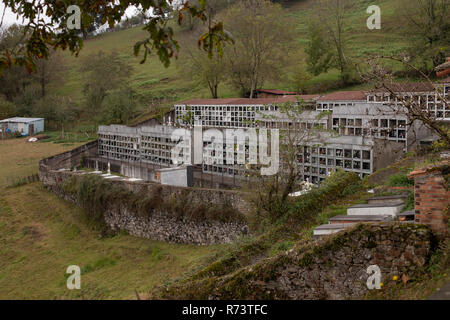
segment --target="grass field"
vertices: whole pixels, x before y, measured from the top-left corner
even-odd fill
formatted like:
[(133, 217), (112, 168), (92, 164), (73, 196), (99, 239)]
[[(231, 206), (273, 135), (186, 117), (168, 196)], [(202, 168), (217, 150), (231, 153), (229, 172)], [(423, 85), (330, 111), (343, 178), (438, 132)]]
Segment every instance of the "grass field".
[[(140, 58), (133, 55), (133, 45), (146, 37), (146, 33), (138, 27), (117, 32), (107, 33), (86, 41), (78, 59), (65, 52), (65, 60), (68, 68), (66, 73), (65, 82), (51, 88), (54, 93), (72, 96), (79, 101), (83, 101), (82, 91), (83, 79), (80, 70), (80, 61), (87, 56), (100, 50), (107, 52), (116, 50), (120, 56), (134, 67), (134, 71), (130, 83), (140, 97), (147, 101), (153, 98), (163, 97), (178, 101), (193, 98), (202, 98), (209, 97), (209, 90), (204, 86), (196, 84), (189, 75), (183, 75), (175, 59), (169, 68), (165, 68), (156, 56), (151, 55), (143, 65), (139, 64)], [(345, 27), (348, 35), (348, 52), (352, 60), (357, 61), (369, 53), (390, 54), (402, 52), (407, 46), (407, 42), (399, 33), (398, 28), (399, 24), (395, 8), (399, 0), (378, 0), (374, 1), (358, 0), (356, 8), (350, 15)], [(293, 89), (291, 79), (298, 66), (304, 63), (304, 50), (308, 42), (307, 35), (308, 20), (313, 17), (311, 9), (314, 0), (295, 1), (284, 9), (286, 16), (293, 16), (295, 23), (293, 27), (297, 33), (296, 43), (297, 47), (283, 73), (282, 80), (276, 83), (266, 83), (265, 88), (288, 89)], [(366, 25), (366, 20), (369, 16), (366, 12), (367, 7), (372, 4), (378, 4), (382, 11), (382, 30), (369, 30)], [(313, 78), (308, 82), (312, 85), (329, 81), (336, 81), (339, 75), (335, 69)], [(219, 88), (219, 97), (225, 97), (239, 96), (239, 92), (226, 83), (222, 83)], [(181, 39), (184, 34), (175, 25), (176, 36)], [(182, 47), (179, 55), (183, 54)]]
[[(213, 254), (225, 249), (226, 245), (216, 246), (198, 246), (170, 244), (142, 239), (123, 234), (113, 237), (101, 238), (84, 224), (84, 216), (81, 209), (60, 199), (48, 191), (38, 182), (18, 187), (8, 188), (0, 185), (0, 270), (0, 299), (136, 299), (135, 290), (140, 294), (149, 292), (156, 286), (160, 286), (205, 264)], [(0, 141), (0, 181), (7, 175), (25, 175), (37, 171), (37, 160), (73, 148), (78, 144), (58, 144), (50, 142), (27, 143), (24, 138), (5, 141)], [(82, 267), (81, 290), (70, 291), (66, 287), (66, 269), (70, 264)]]

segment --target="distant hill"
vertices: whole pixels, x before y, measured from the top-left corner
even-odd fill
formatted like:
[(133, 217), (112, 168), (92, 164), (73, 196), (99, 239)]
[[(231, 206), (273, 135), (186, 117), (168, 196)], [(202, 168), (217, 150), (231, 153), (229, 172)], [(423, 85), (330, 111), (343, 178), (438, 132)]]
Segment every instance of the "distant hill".
[[(145, 38), (146, 33), (138, 27), (120, 31), (106, 33), (86, 41), (78, 59), (66, 52), (65, 60), (68, 66), (66, 81), (62, 84), (52, 88), (53, 93), (69, 95), (81, 102), (83, 98), (82, 93), (82, 75), (79, 70), (80, 59), (91, 53), (101, 50), (108, 52), (116, 49), (122, 58), (130, 62), (134, 67), (134, 72), (130, 84), (143, 99), (150, 102), (152, 98), (166, 97), (176, 101), (185, 99), (209, 97), (209, 89), (199, 86), (187, 76), (183, 75), (175, 59), (169, 68), (165, 68), (156, 56), (151, 56), (145, 64), (139, 65), (140, 59), (133, 56), (133, 47), (134, 43)], [(357, 0), (357, 10), (352, 13), (347, 28), (350, 32), (349, 47), (352, 58), (358, 59), (369, 53), (398, 53), (404, 50), (407, 44), (397, 31), (398, 22), (394, 13), (395, 4), (398, 0)], [(297, 65), (301, 63), (304, 55), (303, 51), (308, 41), (307, 36), (307, 22), (311, 15), (311, 7), (315, 0), (296, 0), (292, 1), (279, 1), (284, 5), (286, 15), (294, 16), (296, 23), (293, 27), (298, 33), (297, 39), (299, 50), (290, 60), (292, 65), (286, 66), (284, 80), (279, 83), (266, 83), (265, 88), (282, 89), (293, 89), (290, 80)], [(365, 9), (372, 4), (380, 5), (382, 12), (382, 30), (369, 30), (366, 26), (366, 20), (368, 16)], [(323, 74), (310, 80), (311, 84), (331, 82), (337, 80), (338, 74), (336, 70), (330, 70), (327, 74)], [(225, 83), (218, 88), (220, 97), (238, 96), (238, 92)], [(183, 37), (183, 32), (176, 27), (178, 38)], [(182, 47), (179, 54), (183, 54)]]

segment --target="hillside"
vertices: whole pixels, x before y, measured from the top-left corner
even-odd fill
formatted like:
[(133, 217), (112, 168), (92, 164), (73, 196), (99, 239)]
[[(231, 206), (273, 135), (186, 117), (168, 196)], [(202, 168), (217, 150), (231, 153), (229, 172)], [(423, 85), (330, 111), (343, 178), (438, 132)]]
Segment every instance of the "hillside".
[[(85, 41), (83, 50), (77, 59), (65, 51), (65, 61), (68, 67), (63, 85), (53, 85), (52, 92), (58, 94), (71, 96), (82, 103), (82, 75), (79, 69), (81, 59), (100, 50), (107, 52), (117, 50), (121, 58), (129, 62), (134, 68), (130, 84), (144, 101), (149, 101), (153, 98), (163, 97), (176, 101), (192, 98), (198, 98), (209, 97), (209, 90), (204, 86), (196, 84), (189, 75), (183, 75), (175, 60), (168, 69), (164, 67), (156, 56), (150, 56), (145, 64), (139, 64), (140, 59), (133, 55), (133, 45), (138, 41), (144, 39), (146, 33), (138, 27), (130, 29), (104, 34), (92, 39)], [(357, 61), (370, 53), (398, 53), (405, 49), (407, 44), (398, 33), (398, 20), (394, 14), (397, 0), (378, 0), (374, 1), (358, 0), (357, 10), (350, 16), (348, 25), (345, 27), (349, 34), (349, 50), (353, 59)], [(264, 87), (280, 89), (292, 89), (292, 76), (299, 66), (304, 63), (304, 50), (308, 41), (307, 36), (308, 19), (312, 18), (311, 6), (315, 0), (301, 0), (285, 2), (284, 9), (286, 16), (292, 16), (295, 22), (294, 28), (297, 35), (296, 45), (297, 49), (290, 59), (290, 65), (286, 66), (281, 83), (266, 83)], [(372, 4), (380, 5), (382, 12), (382, 30), (369, 30), (366, 26), (366, 8)], [(338, 79), (338, 70), (330, 70), (329, 72), (312, 78), (308, 83), (313, 84), (332, 82)], [(237, 96), (238, 92), (227, 84), (222, 84), (219, 88), (219, 97), (225, 97)], [(180, 39), (187, 34), (175, 25), (176, 36)], [(184, 54), (181, 47), (180, 55)]]
[[(182, 245), (159, 242), (135, 237), (122, 233), (113, 237), (102, 237), (86, 223), (82, 209), (61, 199), (43, 187), (39, 182), (13, 187), (5, 188), (5, 178), (26, 176), (37, 172), (37, 162), (42, 158), (69, 150), (80, 144), (60, 144), (52, 142), (27, 143), (25, 138), (2, 141), (0, 145), (0, 238), (2, 245), (0, 249), (0, 299), (136, 299), (135, 290), (141, 294), (153, 286), (160, 286), (172, 279), (184, 276), (192, 270), (196, 270), (210, 260), (211, 256), (226, 249), (226, 245), (206, 246)], [(80, 266), (83, 275), (82, 290), (68, 291), (66, 285), (66, 267), (74, 264)]]

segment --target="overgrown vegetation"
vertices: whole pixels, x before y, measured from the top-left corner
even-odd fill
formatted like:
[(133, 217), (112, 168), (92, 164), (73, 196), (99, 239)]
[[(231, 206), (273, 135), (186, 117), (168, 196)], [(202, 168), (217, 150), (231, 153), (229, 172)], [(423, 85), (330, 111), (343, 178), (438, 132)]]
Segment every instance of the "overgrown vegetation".
[(414, 181), (410, 179), (408, 179), (407, 175), (403, 173), (397, 173), (399, 174), (394, 174), (389, 176), (388, 183), (389, 186), (414, 186)]
[(184, 219), (192, 221), (206, 221), (239, 222), (245, 219), (243, 215), (229, 203), (225, 202), (220, 203), (201, 203), (195, 200), (191, 191), (186, 190), (176, 191), (167, 197), (163, 193), (162, 187), (158, 185), (148, 188), (144, 186), (139, 193), (135, 193), (128, 190), (118, 182), (114, 183), (95, 175), (84, 175), (82, 176), (71, 176), (64, 181), (63, 188), (64, 192), (75, 197), (81, 206), (86, 209), (88, 221), (95, 227), (105, 231), (106, 227), (104, 220), (104, 213), (110, 209), (124, 206), (137, 213), (143, 215), (151, 215), (155, 212), (159, 212), (167, 214), (171, 217), (178, 219)]
[(306, 195), (290, 200), (288, 204), (290, 211), (284, 215), (276, 222), (268, 224), (261, 220), (252, 224), (254, 235), (250, 238), (246, 238), (237, 243), (225, 253), (218, 256), (218, 259), (202, 270), (192, 276), (182, 279), (180, 283), (188, 284), (192, 281), (203, 279), (214, 282), (213, 278), (229, 274), (238, 269), (252, 264), (261, 259), (287, 250), (300, 241), (307, 247), (311, 242), (311, 229), (322, 221), (325, 216), (333, 216), (341, 213), (343, 209), (334, 203), (340, 199), (348, 198), (348, 201), (353, 201), (353, 197), (360, 197), (361, 182), (358, 177), (351, 173), (337, 172), (319, 187), (313, 190), (310, 197)]

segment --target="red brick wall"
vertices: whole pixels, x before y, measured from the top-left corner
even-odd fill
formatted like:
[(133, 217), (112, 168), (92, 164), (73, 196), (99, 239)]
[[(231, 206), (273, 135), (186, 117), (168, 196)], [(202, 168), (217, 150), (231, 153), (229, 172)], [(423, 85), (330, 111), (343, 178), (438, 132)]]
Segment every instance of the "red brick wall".
[(446, 188), (446, 183), (440, 170), (428, 171), (423, 170), (411, 173), (411, 175), (414, 179), (415, 183), (415, 222), (427, 225), (436, 233), (442, 235), (448, 234), (448, 227), (447, 223), (449, 218), (448, 207), (449, 206), (450, 192)]

